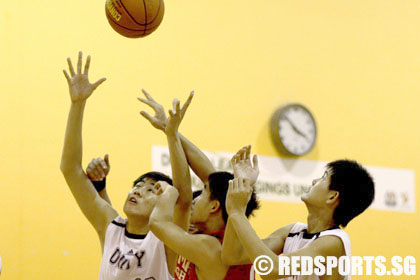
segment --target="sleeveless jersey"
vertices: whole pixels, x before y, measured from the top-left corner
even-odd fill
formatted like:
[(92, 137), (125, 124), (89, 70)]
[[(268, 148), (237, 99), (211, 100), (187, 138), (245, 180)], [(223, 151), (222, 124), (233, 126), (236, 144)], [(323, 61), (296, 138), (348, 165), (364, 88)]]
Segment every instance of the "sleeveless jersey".
[(106, 231), (103, 255), (100, 270), (99, 280), (174, 280), (168, 271), (164, 245), (150, 230), (146, 235), (138, 235), (127, 233), (126, 226), (127, 219), (118, 217), (109, 224)]
[[(175, 272), (174, 274), (175, 280), (198, 280), (195, 269), (195, 265), (182, 256), (178, 256)], [(246, 265), (242, 265), (230, 266), (224, 278), (226, 280), (254, 280), (254, 275), (251, 271), (252, 264), (248, 264)], [(217, 232), (209, 235), (216, 237), (221, 244), (223, 242), (224, 234), (224, 230)]]
[[(299, 249), (303, 248), (307, 246), (319, 237), (331, 235), (336, 236), (340, 238), (343, 244), (346, 256), (351, 257), (350, 244), (350, 240), (347, 234), (342, 230), (338, 228), (331, 229), (323, 231), (318, 233), (312, 234), (307, 233), (307, 225), (302, 223), (296, 223), (292, 228), (289, 233), (286, 239), (285, 244), (283, 250), (283, 254), (291, 253)], [(319, 280), (319, 277), (316, 275), (303, 275), (299, 276), (295, 276), (286, 278), (283, 279), (292, 280)], [(344, 280), (351, 280), (350, 275), (344, 277)]]

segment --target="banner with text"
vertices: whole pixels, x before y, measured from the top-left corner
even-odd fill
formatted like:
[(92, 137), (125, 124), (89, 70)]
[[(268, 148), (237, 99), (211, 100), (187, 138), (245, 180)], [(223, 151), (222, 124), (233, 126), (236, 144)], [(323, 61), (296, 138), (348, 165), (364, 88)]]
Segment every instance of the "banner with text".
[[(256, 188), (259, 199), (265, 200), (287, 202), (301, 202), (300, 197), (303, 192), (310, 187), (313, 179), (319, 178), (323, 175), (327, 162), (320, 161), (285, 159), (278, 157), (258, 155), (260, 172)], [(373, 177), (375, 182), (375, 199), (371, 207), (375, 209), (408, 212), (415, 212), (415, 175), (413, 170), (397, 169), (393, 168), (381, 167), (365, 166)], [(170, 161), (168, 148), (164, 146), (152, 146), (152, 169), (166, 174), (171, 175)], [(211, 152), (203, 151), (213, 164), (217, 170), (232, 172), (232, 168), (230, 162), (233, 153), (220, 152)], [(202, 189), (202, 182), (191, 172), (192, 176), (193, 190)]]

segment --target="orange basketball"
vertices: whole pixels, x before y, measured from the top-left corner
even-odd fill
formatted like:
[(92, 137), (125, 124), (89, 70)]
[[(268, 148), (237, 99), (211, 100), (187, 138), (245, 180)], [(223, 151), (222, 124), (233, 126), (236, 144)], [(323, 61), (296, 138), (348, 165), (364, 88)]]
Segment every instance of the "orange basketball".
[(164, 12), (164, 4), (163, 0), (106, 0), (105, 9), (107, 18), (112, 28), (120, 34), (126, 37), (133, 38), (137, 38), (146, 36), (153, 32), (160, 24), (163, 18)]

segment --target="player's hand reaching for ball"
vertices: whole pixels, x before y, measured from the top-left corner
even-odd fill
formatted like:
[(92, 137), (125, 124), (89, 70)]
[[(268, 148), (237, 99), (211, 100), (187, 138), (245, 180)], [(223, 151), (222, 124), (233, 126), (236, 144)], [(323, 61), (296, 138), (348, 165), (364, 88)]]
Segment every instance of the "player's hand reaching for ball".
[(173, 109), (169, 111), (169, 115), (170, 115), (167, 121), (165, 132), (168, 135), (175, 135), (178, 131), (179, 126), (191, 102), (195, 92), (191, 92), (187, 100), (181, 108), (179, 99), (174, 99), (173, 102)]
[(253, 159), (251, 164), (250, 156), (251, 150), (251, 144), (242, 148), (232, 157), (231, 161), (234, 173), (235, 178), (249, 178), (251, 186), (255, 184), (257, 180), (259, 174), (259, 170), (258, 161), (257, 155), (254, 155)]
[[(146, 90), (142, 89), (143, 94), (145, 95), (146, 99), (145, 99), (138, 97), (138, 100), (145, 104), (149, 106), (154, 110), (155, 114), (156, 115), (152, 116), (146, 112), (141, 110), (140, 114), (145, 118), (156, 128), (165, 132), (166, 130), (167, 123), (168, 119), (166, 115), (164, 107), (160, 104), (155, 101), (152, 97)], [(181, 121), (183, 117), (188, 106), (191, 101), (193, 95), (192, 91), (189, 98), (180, 111), (181, 117)]]
[(110, 170), (110, 168), (109, 157), (107, 153), (103, 158), (94, 158), (88, 165), (86, 169), (86, 173), (88, 177), (91, 181), (101, 181), (105, 179), (105, 178), (108, 174)]
[(146, 90), (142, 89), (143, 94), (145, 95), (146, 99), (145, 99), (138, 97), (138, 100), (145, 104), (149, 106), (154, 110), (155, 114), (153, 117), (146, 112), (141, 110), (140, 114), (145, 118), (156, 128), (165, 132), (166, 125), (167, 119), (164, 108), (161, 104), (157, 103), (152, 97)]
[(69, 86), (70, 95), (72, 103), (80, 103), (85, 101), (93, 92), (96, 88), (106, 80), (106, 78), (102, 78), (92, 84), (89, 81), (88, 75), (90, 64), (90, 56), (87, 57), (86, 62), (83, 73), (81, 72), (82, 66), (82, 53), (80, 50), (78, 57), (77, 72), (75, 72), (70, 58), (67, 58), (68, 64), (69, 66), (70, 76), (65, 69), (63, 71)]
[(247, 205), (252, 195), (253, 190), (250, 184), (250, 180), (246, 178), (235, 178), (229, 181), (229, 187), (226, 199), (226, 208), (228, 215), (232, 214), (237, 213), (245, 215), (246, 211)]

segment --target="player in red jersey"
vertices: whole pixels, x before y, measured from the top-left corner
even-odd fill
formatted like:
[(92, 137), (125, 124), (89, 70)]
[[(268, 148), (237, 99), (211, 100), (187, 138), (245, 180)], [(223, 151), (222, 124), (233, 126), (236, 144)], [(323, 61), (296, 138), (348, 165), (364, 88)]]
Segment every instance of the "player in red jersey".
[[(249, 279), (250, 275), (251, 265), (228, 266), (222, 262), (221, 253), (223, 239), (228, 217), (225, 206), (225, 201), (230, 180), (234, 178), (232, 174), (225, 172), (217, 172), (208, 158), (196, 147), (178, 132), (178, 128), (183, 116), (179, 108), (179, 102), (175, 99), (173, 108), (167, 120), (163, 107), (159, 104), (148, 94), (144, 92), (147, 99), (138, 99), (153, 108), (156, 116), (151, 116), (145, 112), (140, 112), (154, 127), (166, 132), (172, 158), (171, 146), (175, 145), (170, 142), (181, 143), (187, 159), (184, 163), (178, 162), (178, 167), (174, 166), (171, 158), (174, 179), (176, 170), (188, 162), (192, 169), (204, 183), (204, 188), (200, 195), (193, 200), (190, 223), (194, 225), (199, 233), (191, 234), (173, 223), (174, 205), (178, 198), (178, 192), (171, 186), (165, 186), (166, 192), (152, 213), (149, 224), (150, 228), (154, 234), (170, 248), (179, 255), (174, 275), (176, 280), (188, 280)], [(259, 206), (254, 193), (247, 207), (247, 217)]]

